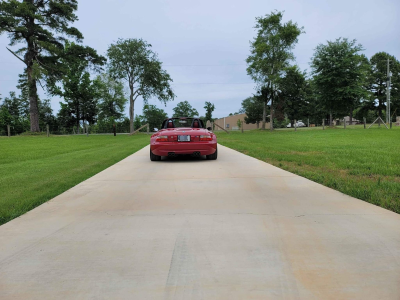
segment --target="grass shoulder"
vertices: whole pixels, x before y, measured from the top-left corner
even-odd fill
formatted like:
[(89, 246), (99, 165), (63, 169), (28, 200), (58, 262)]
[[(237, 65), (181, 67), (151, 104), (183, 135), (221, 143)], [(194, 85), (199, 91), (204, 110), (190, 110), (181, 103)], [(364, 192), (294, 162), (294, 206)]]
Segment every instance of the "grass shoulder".
[(53, 136), (49, 138), (41, 136), (20, 136), (0, 139), (0, 225), (5, 223), (17, 217), (60, 194), (130, 155), (149, 144), (149, 136), (139, 134), (134, 136), (122, 135), (113, 136), (109, 135), (73, 136)]
[(354, 197), (396, 212), (400, 214), (400, 157), (399, 153), (400, 145), (400, 128), (396, 127), (391, 130), (387, 130), (383, 127), (364, 130), (362, 126), (353, 126), (345, 130), (336, 128), (319, 129), (299, 129), (295, 133), (294, 129), (289, 130), (263, 131), (259, 130), (243, 132), (217, 133), (219, 143), (226, 146), (276, 166), (347, 194)]

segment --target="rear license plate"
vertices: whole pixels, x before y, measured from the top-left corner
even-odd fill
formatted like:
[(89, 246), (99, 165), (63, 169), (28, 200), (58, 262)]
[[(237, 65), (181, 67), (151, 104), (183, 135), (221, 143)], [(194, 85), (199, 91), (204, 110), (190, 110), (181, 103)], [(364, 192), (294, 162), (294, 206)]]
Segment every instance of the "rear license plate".
[(178, 142), (190, 142), (190, 135), (178, 135)]

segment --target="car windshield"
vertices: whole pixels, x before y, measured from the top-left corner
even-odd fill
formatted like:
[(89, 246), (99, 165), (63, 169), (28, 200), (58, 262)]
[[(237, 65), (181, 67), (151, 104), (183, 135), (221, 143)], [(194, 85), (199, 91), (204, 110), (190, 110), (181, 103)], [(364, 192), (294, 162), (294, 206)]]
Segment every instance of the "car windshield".
[(167, 123), (163, 123), (163, 128), (203, 128), (204, 126), (201, 120), (197, 118), (176, 118), (172, 119), (169, 119), (165, 121)]
[(187, 128), (192, 126), (193, 119), (174, 119), (172, 120), (174, 124), (175, 129), (176, 128), (183, 128), (183, 127)]

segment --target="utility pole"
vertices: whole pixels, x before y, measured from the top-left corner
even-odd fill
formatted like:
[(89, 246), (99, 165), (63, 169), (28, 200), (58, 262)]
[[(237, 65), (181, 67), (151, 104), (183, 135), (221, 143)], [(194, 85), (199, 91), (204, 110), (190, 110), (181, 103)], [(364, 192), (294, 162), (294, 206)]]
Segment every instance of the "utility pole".
[(390, 72), (390, 61), (391, 60), (387, 59), (387, 80), (386, 95), (387, 99), (386, 106), (386, 123), (390, 123), (390, 87), (391, 83)]

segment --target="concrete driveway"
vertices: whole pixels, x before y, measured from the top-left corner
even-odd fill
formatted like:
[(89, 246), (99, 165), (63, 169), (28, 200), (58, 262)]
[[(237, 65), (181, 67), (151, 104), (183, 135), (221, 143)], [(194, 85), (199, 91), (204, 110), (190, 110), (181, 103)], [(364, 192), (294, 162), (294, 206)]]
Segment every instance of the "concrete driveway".
[(219, 160), (187, 159), (150, 162), (147, 147), (23, 216), (0, 227), (0, 299), (258, 299), (400, 299), (400, 215), (350, 197), (219, 145)]

